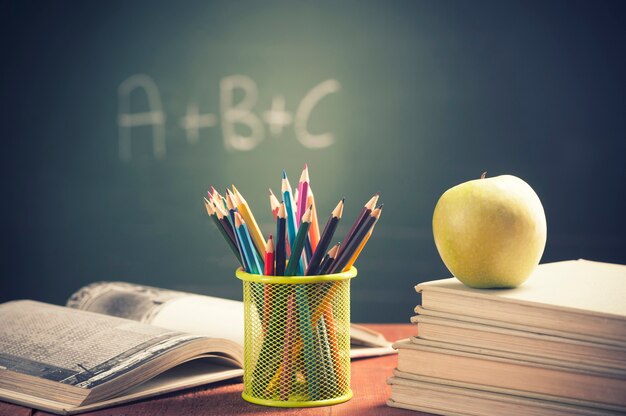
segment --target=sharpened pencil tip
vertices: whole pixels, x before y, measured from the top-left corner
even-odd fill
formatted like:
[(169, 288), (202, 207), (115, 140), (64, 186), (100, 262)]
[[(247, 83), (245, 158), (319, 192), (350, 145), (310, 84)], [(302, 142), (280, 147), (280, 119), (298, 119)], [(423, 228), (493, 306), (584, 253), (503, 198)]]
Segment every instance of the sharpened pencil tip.
[(210, 203), (208, 199), (206, 197), (202, 198), (204, 199), (205, 204), (209, 204)]
[(303, 183), (304, 182), (309, 183), (310, 181), (307, 165), (305, 163), (305, 166), (303, 170), (300, 178), (299, 183)]
[(285, 179), (287, 178), (286, 172), (283, 168), (282, 173), (282, 178)]

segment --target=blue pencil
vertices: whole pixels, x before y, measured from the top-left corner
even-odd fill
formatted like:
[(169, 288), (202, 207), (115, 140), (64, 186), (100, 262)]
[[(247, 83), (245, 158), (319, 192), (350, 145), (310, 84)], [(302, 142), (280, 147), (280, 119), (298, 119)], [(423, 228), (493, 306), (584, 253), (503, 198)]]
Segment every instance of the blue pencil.
[(237, 210), (236, 205), (234, 204), (232, 191), (228, 190), (227, 191), (225, 199), (227, 208), (229, 213), (229, 217), (231, 224), (234, 229), (235, 226), (235, 215), (234, 215)]
[[(294, 204), (292, 190), (285, 171), (283, 169), (283, 174), (281, 192), (282, 190), (287, 216), (287, 229), (290, 249), (292, 249), (296, 238), (298, 228), (296, 218), (296, 214), (294, 210)], [(303, 276), (304, 267), (301, 258), (298, 267), (298, 274)]]
[(232, 201), (232, 196), (228, 192), (231, 192), (227, 189), (227, 196), (225, 198), (226, 207), (228, 210), (228, 216), (229, 220), (234, 232), (236, 242), (241, 258), (243, 267), (246, 272), (250, 273), (250, 263), (245, 251), (242, 245), (242, 241), (241, 237), (237, 232), (235, 225), (235, 214), (237, 211)]
[(243, 234), (243, 229), (240, 229), (240, 227), (234, 227), (238, 247), (240, 251), (243, 263), (243, 267), (247, 273), (254, 273), (252, 269), (252, 265), (249, 251), (246, 249), (245, 242), (245, 237)]
[(241, 215), (237, 212), (235, 215), (235, 227), (237, 230), (239, 237), (241, 241), (241, 245), (245, 252), (249, 261), (250, 273), (257, 274), (263, 274), (264, 269), (263, 266), (263, 261), (261, 261), (253, 245), (249, 232)]

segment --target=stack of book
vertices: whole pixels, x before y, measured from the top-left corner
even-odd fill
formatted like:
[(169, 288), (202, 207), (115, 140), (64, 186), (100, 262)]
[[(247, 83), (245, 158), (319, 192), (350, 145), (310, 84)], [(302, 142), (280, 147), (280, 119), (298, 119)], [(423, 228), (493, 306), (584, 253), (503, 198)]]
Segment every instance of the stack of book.
[(624, 414), (626, 410), (626, 266), (580, 260), (541, 264), (525, 284), (514, 289), (471, 289), (455, 279), (446, 279), (419, 284), (416, 289), (423, 299), (415, 310), (418, 315), (410, 318), (417, 326), (418, 336), (393, 344), (399, 351), (398, 366), (389, 382), (392, 394), (387, 404), (391, 406), (439, 414), (462, 415), (589, 415)]

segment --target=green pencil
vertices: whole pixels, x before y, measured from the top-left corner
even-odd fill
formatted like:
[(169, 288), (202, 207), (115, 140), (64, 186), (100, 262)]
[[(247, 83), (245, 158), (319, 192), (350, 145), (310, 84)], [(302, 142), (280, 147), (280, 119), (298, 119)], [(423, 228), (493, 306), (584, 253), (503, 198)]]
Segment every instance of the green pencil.
[(291, 253), (285, 273), (285, 276), (294, 276), (298, 269), (303, 248), (311, 223), (311, 208), (310, 206), (302, 217), (302, 221), (297, 233), (295, 240), (291, 248)]

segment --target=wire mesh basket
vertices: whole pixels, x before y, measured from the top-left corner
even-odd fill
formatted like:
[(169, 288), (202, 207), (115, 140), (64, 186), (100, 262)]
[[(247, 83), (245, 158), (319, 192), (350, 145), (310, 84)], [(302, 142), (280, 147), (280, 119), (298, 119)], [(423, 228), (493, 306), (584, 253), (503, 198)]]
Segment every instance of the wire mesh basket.
[(346, 272), (323, 276), (264, 276), (249, 274), (240, 269), (235, 273), (243, 282), (245, 327), (244, 350), (244, 390), (241, 396), (247, 401), (263, 405), (285, 407), (309, 407), (336, 404), (349, 400), (352, 396), (350, 385), (350, 280), (358, 274), (354, 267)]

